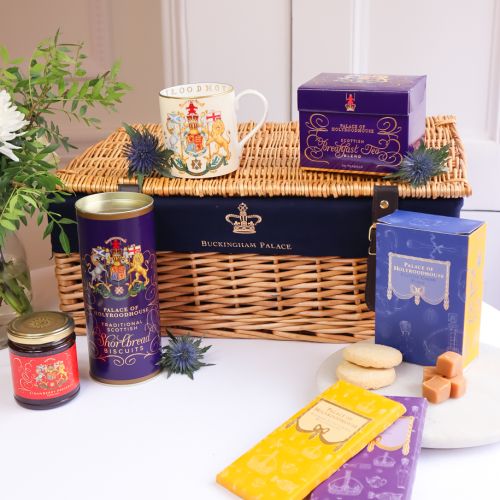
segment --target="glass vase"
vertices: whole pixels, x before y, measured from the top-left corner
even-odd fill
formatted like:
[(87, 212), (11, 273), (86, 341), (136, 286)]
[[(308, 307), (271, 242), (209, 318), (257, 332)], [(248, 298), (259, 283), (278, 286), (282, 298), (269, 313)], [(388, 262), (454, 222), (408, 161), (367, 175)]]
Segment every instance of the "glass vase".
[(28, 267), (24, 248), (21, 242), (14, 233), (10, 233), (7, 237), (4, 243), (0, 248), (0, 349), (5, 348), (7, 344), (7, 326), (10, 321), (17, 316), (31, 311), (32, 292), (29, 268)]

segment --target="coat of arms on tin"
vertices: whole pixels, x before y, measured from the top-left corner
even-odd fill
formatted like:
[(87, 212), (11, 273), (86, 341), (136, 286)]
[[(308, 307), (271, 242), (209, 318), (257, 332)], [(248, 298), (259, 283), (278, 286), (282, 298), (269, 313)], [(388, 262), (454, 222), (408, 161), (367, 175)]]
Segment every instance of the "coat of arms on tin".
[(149, 268), (140, 245), (128, 244), (126, 239), (116, 236), (105, 241), (103, 246), (93, 247), (89, 258), (90, 262), (86, 262), (87, 273), (90, 278), (88, 284), (91, 289), (105, 298), (112, 298), (118, 300), (136, 296), (147, 287), (150, 281), (148, 274)]
[(192, 176), (202, 176), (211, 171), (217, 170), (220, 166), (226, 165), (231, 156), (230, 149), (230, 138), (220, 111), (199, 110), (206, 104), (202, 101), (194, 99), (179, 104), (180, 111), (169, 113), (166, 123), (167, 133), (165, 139), (168, 149), (172, 150), (175, 168)]

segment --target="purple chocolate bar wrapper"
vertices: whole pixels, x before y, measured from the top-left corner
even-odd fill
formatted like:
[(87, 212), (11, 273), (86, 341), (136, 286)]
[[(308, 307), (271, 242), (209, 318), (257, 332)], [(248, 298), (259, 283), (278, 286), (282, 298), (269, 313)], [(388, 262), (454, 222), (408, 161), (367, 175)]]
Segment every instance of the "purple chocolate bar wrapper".
[(406, 413), (358, 454), (346, 463), (337, 471), (314, 490), (310, 496), (310, 500), (350, 499), (361, 500), (365, 499), (382, 500), (410, 500), (418, 456), (421, 448), (422, 434), (427, 406), (427, 402), (424, 398), (412, 397), (388, 397), (404, 405), (407, 409)]

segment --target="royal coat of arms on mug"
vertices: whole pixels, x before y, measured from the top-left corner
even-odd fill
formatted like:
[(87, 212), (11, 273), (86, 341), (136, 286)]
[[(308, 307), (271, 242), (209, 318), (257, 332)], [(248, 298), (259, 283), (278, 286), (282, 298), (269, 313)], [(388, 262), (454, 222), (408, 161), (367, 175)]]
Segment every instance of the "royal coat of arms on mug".
[[(243, 145), (260, 129), (266, 119), (268, 106), (267, 99), (260, 93), (254, 90), (246, 90), (237, 95), (231, 85), (219, 83), (197, 83), (175, 86), (161, 90), (159, 98), (163, 132), (166, 147), (174, 152), (173, 159), (174, 166), (171, 171), (172, 176), (186, 178), (204, 178), (222, 176), (234, 171), (238, 168)], [(261, 119), (253, 129), (239, 141), (236, 116), (239, 100), (246, 95), (255, 95), (262, 100), (264, 109)]]

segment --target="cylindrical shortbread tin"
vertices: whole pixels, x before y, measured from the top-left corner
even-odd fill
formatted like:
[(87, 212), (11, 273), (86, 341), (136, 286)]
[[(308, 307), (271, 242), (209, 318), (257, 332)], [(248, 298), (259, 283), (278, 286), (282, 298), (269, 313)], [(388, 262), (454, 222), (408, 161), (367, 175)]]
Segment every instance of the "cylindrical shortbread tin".
[(110, 192), (86, 196), (77, 201), (76, 206), (89, 351), (91, 376), (99, 381), (112, 384), (124, 384), (140, 382), (153, 376), (159, 372), (158, 364), (161, 354), (158, 294), (152, 197), (141, 193), (119, 192)]

